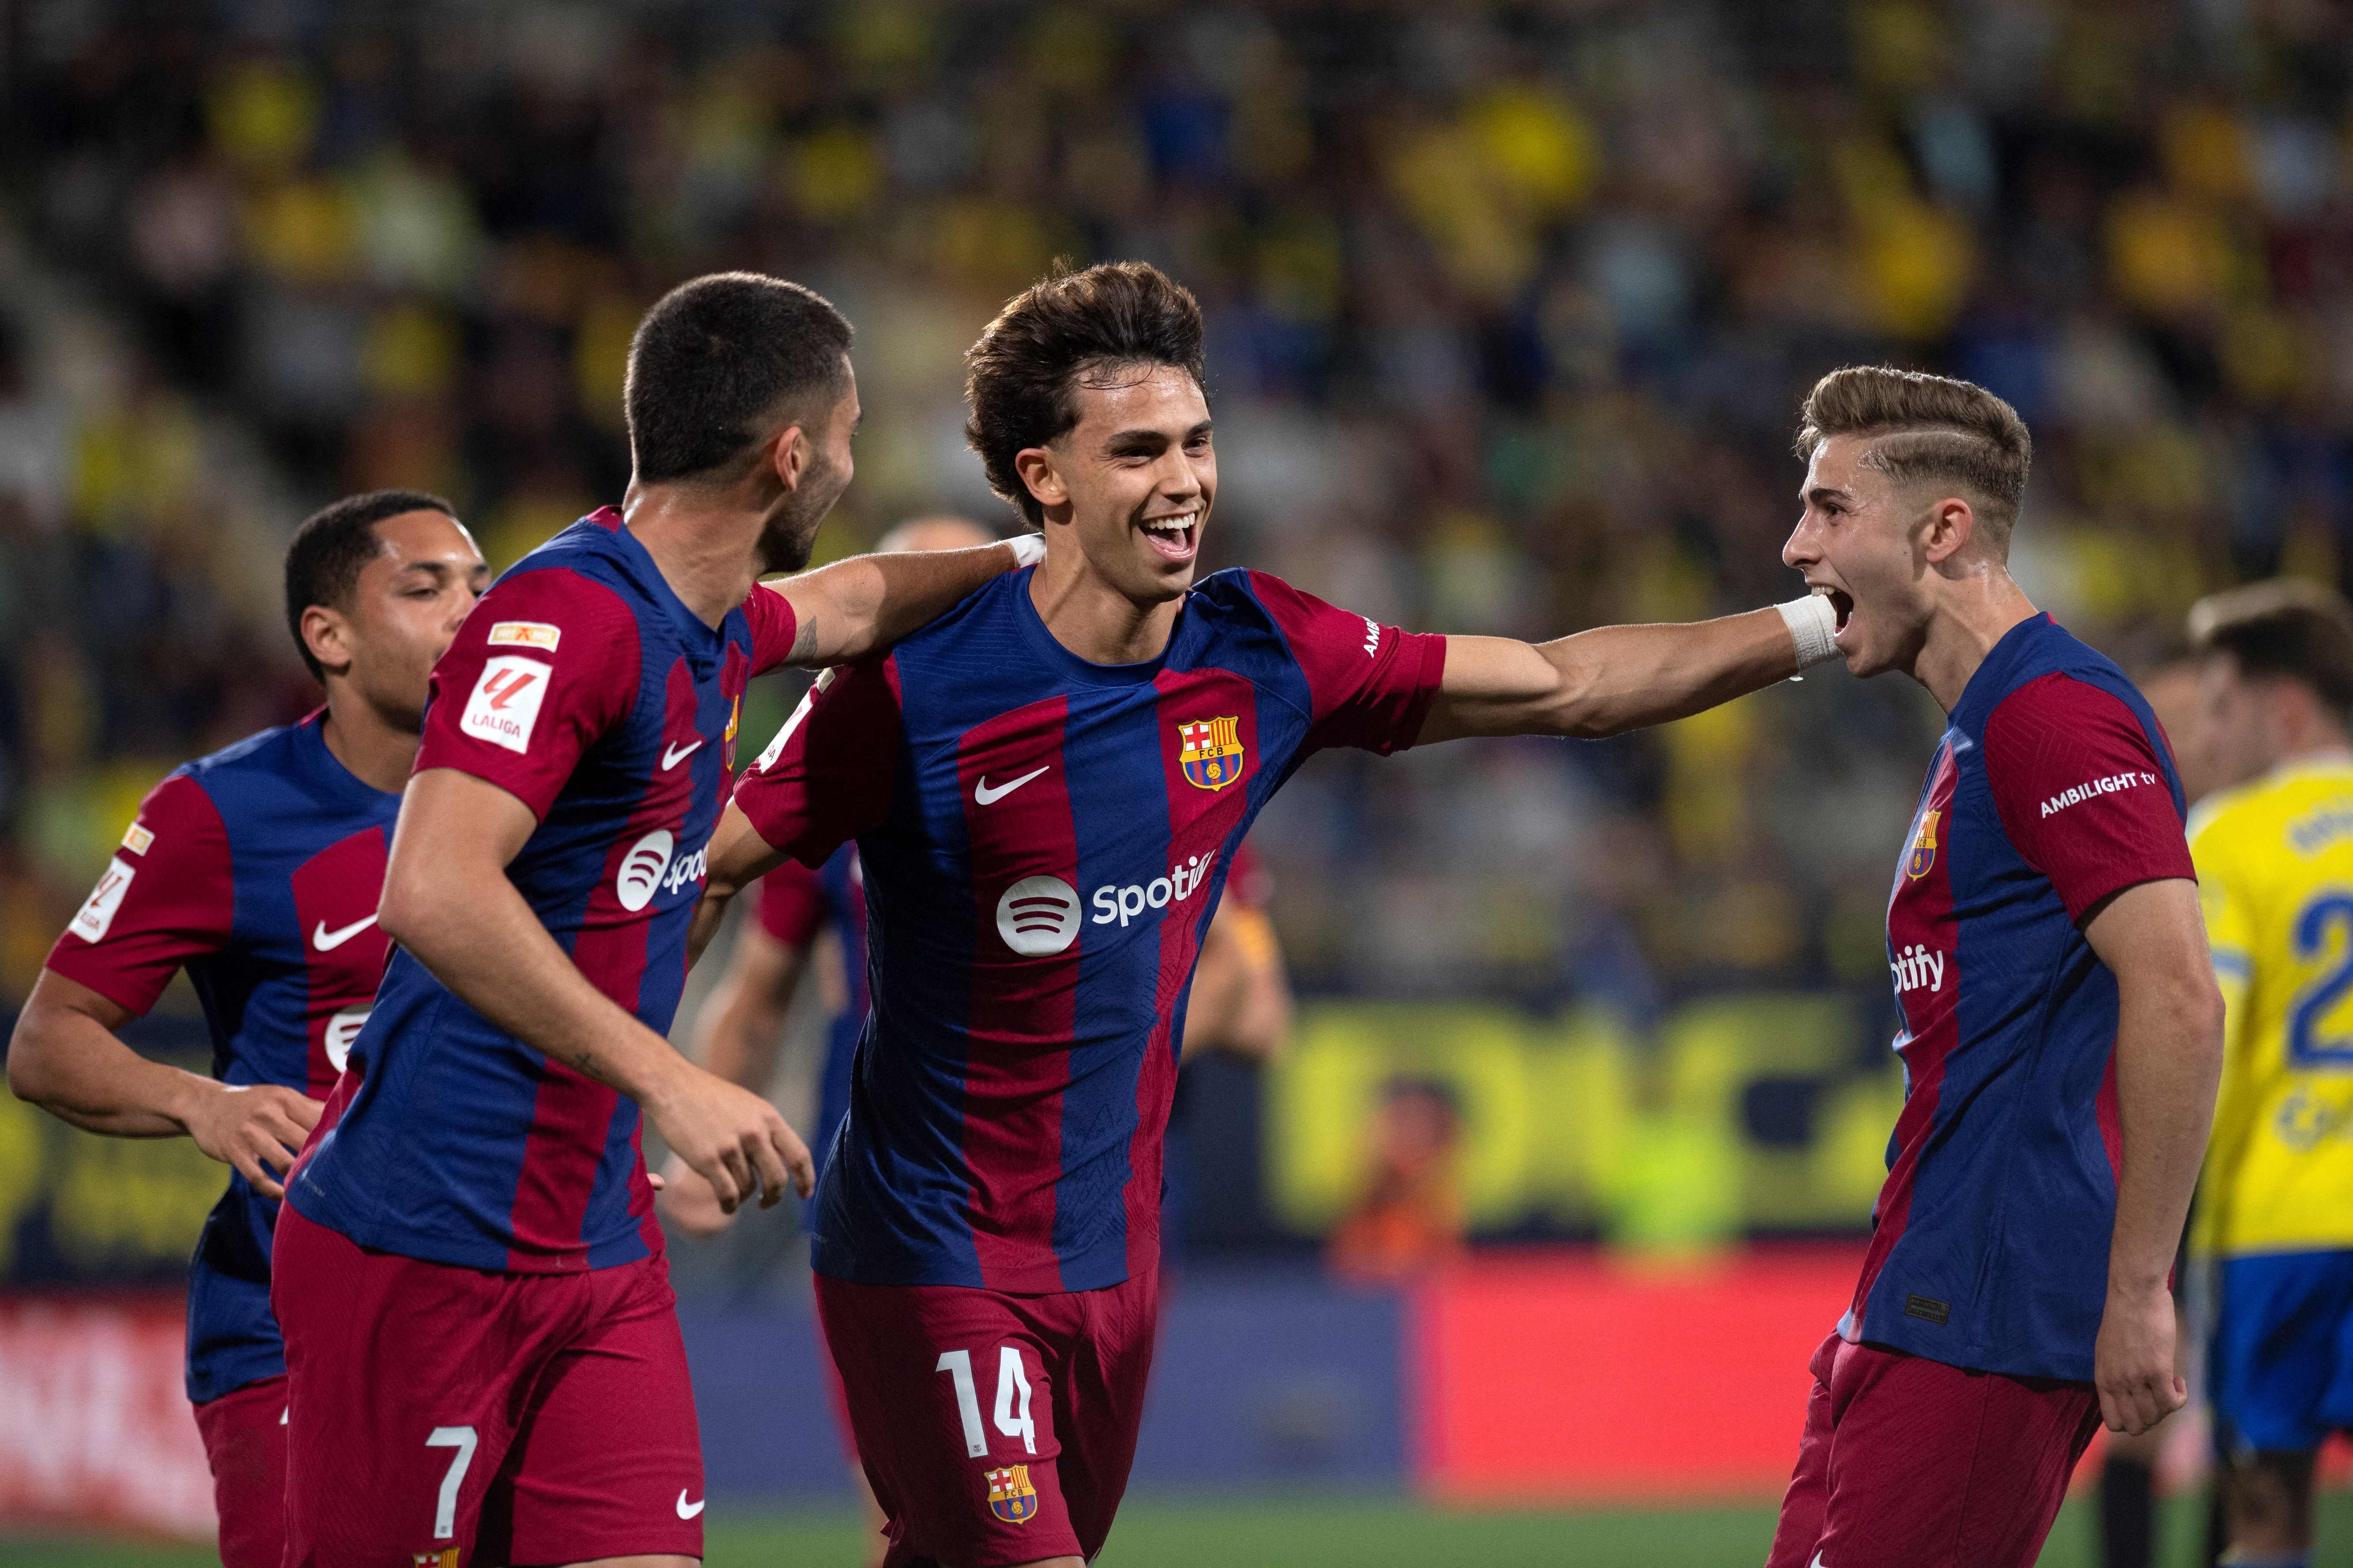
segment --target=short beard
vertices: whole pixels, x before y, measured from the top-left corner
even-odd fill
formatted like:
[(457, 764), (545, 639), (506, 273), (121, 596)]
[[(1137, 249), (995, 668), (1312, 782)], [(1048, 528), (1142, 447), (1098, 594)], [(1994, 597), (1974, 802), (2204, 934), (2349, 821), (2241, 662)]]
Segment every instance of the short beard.
[(839, 490), (832, 485), (830, 468), (813, 466), (805, 473), (801, 486), (786, 495), (763, 531), (756, 546), (761, 575), (798, 573), (808, 563), (821, 523), (838, 498)]

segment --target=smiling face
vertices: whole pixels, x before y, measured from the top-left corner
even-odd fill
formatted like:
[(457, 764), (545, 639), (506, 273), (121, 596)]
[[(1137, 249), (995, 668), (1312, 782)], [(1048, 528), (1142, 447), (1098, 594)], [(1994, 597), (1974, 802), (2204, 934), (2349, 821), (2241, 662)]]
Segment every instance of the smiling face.
[(303, 616), (304, 639), (331, 678), (343, 680), (396, 729), (420, 731), (431, 669), (489, 581), (490, 572), (468, 531), (454, 519), (439, 511), (420, 510), (387, 517), (372, 526), (379, 548), (361, 569), (347, 606), (311, 605)]
[(1926, 639), (1933, 602), (1931, 552), (1923, 544), (1931, 516), (1916, 497), (1907, 498), (1886, 475), (1862, 463), (1872, 439), (1859, 435), (1835, 435), (1821, 440), (1812, 452), (1802, 492), (1803, 512), (1781, 555), (1785, 563), (1801, 572), (1813, 593), (1828, 595), (1839, 619), (1835, 641), (1851, 672), (1866, 677), (1891, 668), (1911, 668)]
[(1050, 548), (1076, 544), (1092, 574), (1139, 606), (1178, 599), (1192, 584), (1203, 531), (1216, 490), (1217, 468), (1206, 398), (1190, 374), (1176, 366), (1130, 366), (1082, 371), (1073, 393), (1080, 416), (1074, 426), (1042, 447), (1025, 448), (1014, 460), (1025, 483), (1045, 510)]

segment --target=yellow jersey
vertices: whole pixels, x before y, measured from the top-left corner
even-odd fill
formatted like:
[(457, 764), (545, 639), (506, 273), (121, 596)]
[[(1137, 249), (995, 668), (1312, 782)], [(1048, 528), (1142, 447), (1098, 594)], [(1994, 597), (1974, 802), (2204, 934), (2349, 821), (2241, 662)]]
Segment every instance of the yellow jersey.
[(2225, 1063), (2192, 1230), (2192, 1247), (2208, 1256), (2353, 1248), (2353, 755), (2293, 762), (2246, 785), (2211, 796), (2189, 816), (2189, 834), (2216, 973), (2227, 1005)]

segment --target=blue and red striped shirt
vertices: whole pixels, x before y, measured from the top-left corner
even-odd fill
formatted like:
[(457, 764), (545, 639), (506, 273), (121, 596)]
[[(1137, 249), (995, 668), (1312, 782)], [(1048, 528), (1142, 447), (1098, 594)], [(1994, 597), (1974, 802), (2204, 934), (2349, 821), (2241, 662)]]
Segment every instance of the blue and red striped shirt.
[[(436, 668), (417, 769), (454, 768), (497, 784), (525, 803), (540, 823), (505, 872), (570, 959), (602, 993), (658, 1033), (668, 1032), (685, 978), (687, 930), (703, 882), (707, 843), (725, 798), (744, 682), (789, 656), (796, 620), (783, 595), (759, 587), (714, 630), (681, 602), (615, 510), (607, 509), (570, 527), (517, 563), (479, 603)], [(289, 1193), (302, 1215), (366, 1247), (450, 1265), (527, 1273), (618, 1266), (659, 1250), (634, 1102), (503, 1031), (441, 984), (412, 955), (396, 948), (371, 1016)]]
[(1968, 681), (1929, 768), (1889, 904), (1887, 950), (1904, 1030), (1895, 1042), (1907, 1079), (1866, 1260), (1841, 1334), (1963, 1367), (2016, 1375), (2088, 1380), (2105, 1303), (2121, 1148), (2115, 1068), (2119, 990), (2079, 926), (2105, 898), (2147, 880), (2195, 878), (2184, 834), (2185, 805), (2168, 744), (2149, 707), (2115, 665), (2040, 615), (2008, 631)]
[(1311, 752), (1333, 745), (1391, 752), (1415, 742), (1443, 671), (1444, 638), (1408, 634), (1335, 608), (1263, 574), (1213, 574), (1187, 595), (1162, 657), (1132, 666), (1096, 666), (1064, 649), (1037, 615), (1027, 570), (1000, 578), (883, 657), (830, 671), (737, 788), (736, 800), (765, 841), (813, 867), (854, 837), (865, 876), (874, 998), (854, 1066), (849, 1112), (817, 1194), (813, 1264), (822, 1275), (876, 1285), (957, 1284), (1028, 1294), (1107, 1288), (1156, 1264), (1165, 1135), (1193, 964), (1234, 853), (1258, 810)]
[[(365, 1020), (385, 967), (386, 942), (375, 920), (399, 796), (376, 790), (348, 772), (324, 744), (322, 709), (299, 724), (265, 731), (177, 770), (149, 794), (99, 885), (56, 945), (46, 965), (138, 1015), (149, 1011), (178, 969), (186, 968), (212, 1036), (214, 1077), (231, 1085), (277, 1084), (322, 1100), (338, 1079), (348, 1047)], [(233, 1170), (225, 1193), (207, 1217), (190, 1266), (186, 1381), (189, 1400), (200, 1404), (285, 1371), (281, 1336), (269, 1300), (271, 1239), (278, 1206)]]

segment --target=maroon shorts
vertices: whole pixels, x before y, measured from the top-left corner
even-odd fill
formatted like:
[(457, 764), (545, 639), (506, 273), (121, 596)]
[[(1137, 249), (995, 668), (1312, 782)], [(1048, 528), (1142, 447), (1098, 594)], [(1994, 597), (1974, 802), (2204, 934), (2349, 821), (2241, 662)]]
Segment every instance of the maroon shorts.
[(2064, 1496), (2071, 1475), (2100, 1420), (2096, 1394), (2088, 1384), (1968, 1371), (1911, 1354), (1844, 1342), (1833, 1333), (1810, 1363), (1814, 1378), (1795, 1472), (1785, 1499), (1767, 1568), (2032, 1568)]
[(816, 1294), (827, 1341), (842, 1380), (855, 1441), (892, 1541), (886, 1568), (931, 1558), (955, 1568), (1000, 1568), (1061, 1555), (1093, 1556), (1106, 1538), (1133, 1461), (1154, 1349), (1157, 1276), (1149, 1272), (1113, 1288), (1027, 1297), (969, 1288), (867, 1286), (818, 1276)]
[(517, 1274), (459, 1268), (363, 1248), (284, 1206), (275, 1228), (272, 1300), (286, 1339), (291, 1395), (286, 1510), (287, 1568), (375, 1568), (385, 1563), (432, 1562), (454, 1546), (458, 1563), (558, 1564), (636, 1553), (702, 1554), (702, 1468), (690, 1378), (662, 1257), (579, 1274)]
[(287, 1449), (287, 1378), (281, 1375), (249, 1384), (194, 1407), (214, 1480), (218, 1526), (218, 1550), (224, 1568), (280, 1568), (283, 1547)]

